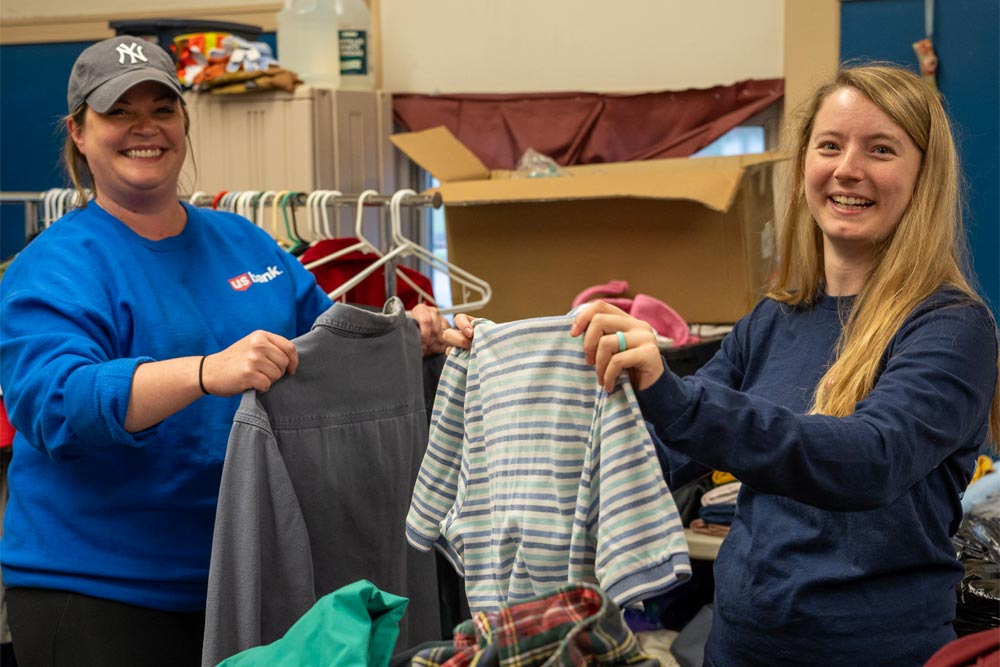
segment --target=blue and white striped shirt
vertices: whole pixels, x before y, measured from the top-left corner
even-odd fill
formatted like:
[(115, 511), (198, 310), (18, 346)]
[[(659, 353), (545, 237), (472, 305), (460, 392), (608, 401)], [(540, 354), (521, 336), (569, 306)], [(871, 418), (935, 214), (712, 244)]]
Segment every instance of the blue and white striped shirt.
[(569, 581), (591, 582), (601, 586), (618, 605), (628, 606), (669, 590), (690, 575), (690, 562), (680, 517), (662, 475), (653, 444), (625, 373), (610, 395), (599, 386), (593, 368), (585, 362), (581, 341), (568, 335), (572, 318), (564, 316), (532, 319), (500, 324), (477, 319), (472, 351), (454, 350), (447, 360), (436, 395), (428, 447), (416, 483), (407, 520), (407, 539), (417, 549), (439, 548), (464, 578), (471, 611), (486, 611), (552, 591)]

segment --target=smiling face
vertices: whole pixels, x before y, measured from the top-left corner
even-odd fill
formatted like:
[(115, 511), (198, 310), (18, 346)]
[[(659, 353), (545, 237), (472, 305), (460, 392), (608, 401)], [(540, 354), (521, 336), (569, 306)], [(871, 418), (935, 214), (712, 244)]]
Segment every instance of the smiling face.
[(184, 117), (180, 102), (175, 93), (163, 85), (155, 82), (145, 82), (135, 86), (122, 95), (106, 113), (98, 113), (88, 108), (83, 126), (70, 122), (70, 134), (78, 149), (85, 157), (97, 191), (97, 201), (110, 200), (126, 206), (138, 197), (167, 196), (176, 197), (178, 179), (186, 154)]
[(877, 244), (890, 236), (898, 225), (911, 200), (921, 165), (922, 153), (907, 133), (860, 91), (852, 87), (841, 87), (829, 94), (819, 107), (814, 119), (804, 161), (804, 184), (807, 205), (824, 238), (824, 248), (828, 258), (834, 255), (856, 265), (870, 265), (875, 256)]

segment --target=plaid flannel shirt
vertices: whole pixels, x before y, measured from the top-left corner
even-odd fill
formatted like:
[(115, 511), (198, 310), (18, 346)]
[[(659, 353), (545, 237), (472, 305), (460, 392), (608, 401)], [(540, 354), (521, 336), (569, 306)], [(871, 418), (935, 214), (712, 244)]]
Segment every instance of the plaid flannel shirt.
[(412, 667), (491, 667), (575, 667), (583, 665), (633, 665), (637, 667), (660, 667), (657, 659), (642, 654), (635, 637), (625, 623), (618, 607), (599, 587), (585, 583), (573, 583), (563, 586), (554, 592), (489, 612), (479, 612), (456, 627), (453, 634), (453, 645), (436, 647), (419, 652), (411, 661)]

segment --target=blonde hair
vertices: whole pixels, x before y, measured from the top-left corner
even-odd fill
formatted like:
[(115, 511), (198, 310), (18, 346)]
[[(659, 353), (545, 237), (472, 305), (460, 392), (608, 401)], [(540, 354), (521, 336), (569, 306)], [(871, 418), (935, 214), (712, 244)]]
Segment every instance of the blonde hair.
[[(884, 349), (916, 306), (939, 289), (949, 286), (965, 295), (970, 303), (983, 303), (969, 281), (968, 249), (963, 225), (960, 168), (949, 122), (936, 90), (907, 69), (876, 65), (841, 69), (832, 81), (818, 88), (806, 104), (789, 136), (794, 158), (793, 182), (783, 225), (778, 234), (779, 270), (768, 297), (792, 305), (810, 305), (819, 297), (824, 285), (823, 237), (807, 206), (804, 187), (804, 162), (816, 115), (825, 98), (835, 91), (849, 86), (861, 92), (907, 134), (922, 152), (922, 161), (912, 198), (894, 232), (878, 244), (875, 263), (845, 323), (836, 346), (836, 359), (817, 384), (811, 414), (849, 416), (874, 387)], [(989, 434), (995, 448), (1000, 442), (1000, 378), (988, 414)]]
[[(70, 129), (70, 120), (77, 127), (83, 129), (85, 125), (86, 112), (88, 108), (87, 104), (83, 103), (71, 114), (62, 118), (62, 125), (65, 135), (63, 143), (62, 156), (63, 165), (77, 193), (77, 206), (82, 207), (86, 206), (90, 193), (97, 195), (97, 186), (90, 171), (86, 158), (79, 150), (72, 136)], [(189, 132), (190, 119), (185, 105), (181, 102), (180, 106), (184, 121), (185, 139), (188, 143), (189, 155), (191, 151)]]

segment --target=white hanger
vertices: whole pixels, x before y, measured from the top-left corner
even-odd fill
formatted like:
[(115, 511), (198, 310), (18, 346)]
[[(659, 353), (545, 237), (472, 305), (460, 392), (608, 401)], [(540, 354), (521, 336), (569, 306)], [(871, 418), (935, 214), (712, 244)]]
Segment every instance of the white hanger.
[(258, 193), (254, 191), (244, 191), (236, 198), (234, 208), (235, 212), (245, 218), (250, 218), (250, 204), (254, 198)]
[[(362, 192), (358, 198), (355, 226), (355, 235), (358, 242), (304, 265), (306, 269), (310, 270), (335, 260), (354, 251), (359, 251), (371, 254), (381, 255), (380, 251), (363, 236), (363, 215), (364, 211), (363, 204), (364, 200), (370, 196), (379, 194), (376, 190), (369, 189)], [(329, 220), (326, 216), (326, 197), (332, 195), (332, 191), (323, 197), (324, 217), (324, 226), (329, 233)]]
[(320, 231), (320, 218), (321, 212), (318, 203), (325, 194), (326, 190), (313, 190), (307, 196), (305, 206), (308, 216), (308, 228), (314, 244), (316, 240), (322, 238)]
[(57, 211), (56, 219), (61, 218), (69, 209), (74, 198), (78, 197), (76, 190), (71, 188), (63, 189), (57, 200)]
[(397, 244), (392, 249), (354, 277), (329, 294), (335, 299), (352, 289), (379, 268), (397, 257), (414, 256), (422, 259), (448, 275), (463, 288), (463, 298), (468, 299), (470, 292), (479, 296), (477, 300), (468, 300), (440, 310), (444, 314), (477, 309), (488, 303), (491, 296), (491, 289), (488, 283), (457, 266), (435, 256), (421, 246), (404, 237), (400, 229), (400, 208), (402, 199), (407, 196), (417, 194), (412, 190), (402, 190), (395, 193), (390, 201), (390, 217), (392, 228), (392, 238)]
[(273, 190), (269, 190), (262, 193), (255, 211), (253, 221), (255, 225), (263, 229), (267, 229), (264, 218), (265, 213), (264, 212), (269, 198), (273, 200), (278, 193)]
[(47, 228), (56, 219), (55, 214), (55, 200), (61, 193), (63, 189), (57, 188), (46, 190), (43, 197), (43, 212), (42, 229)]
[[(366, 240), (362, 234), (361, 217), (363, 199), (369, 194), (379, 194), (373, 190), (366, 190), (359, 198), (359, 209), (356, 221), (356, 232), (361, 242), (349, 248), (334, 254), (338, 257), (345, 252), (357, 248), (362, 244), (368, 246), (366, 252), (370, 252), (380, 256), (374, 262), (356, 275), (329, 293), (330, 298), (336, 300), (344, 295), (398, 255), (402, 254), (408, 249), (404, 247), (398, 247), (394, 248), (384, 255), (373, 245)], [(433, 305), (436, 303), (432, 295), (428, 293), (418, 285), (397, 266), (394, 271), (397, 277), (411, 287), (421, 299)], [(317, 265), (324, 260), (329, 260), (328, 256), (311, 264)]]
[(335, 238), (340, 236), (340, 218), (335, 216), (335, 222), (331, 225), (329, 211), (330, 205), (327, 200), (343, 195), (340, 191), (332, 190), (325, 193), (320, 202), (322, 214), (323, 227), (326, 238)]
[(437, 256), (426, 248), (404, 237), (401, 230), (401, 202), (405, 197), (418, 194), (411, 189), (403, 189), (393, 194), (390, 203), (391, 238), (396, 248), (402, 248), (405, 255), (413, 256), (435, 267), (435, 269), (443, 273), (462, 288), (462, 301), (450, 307), (439, 309), (442, 314), (461, 312), (478, 309), (487, 304), (491, 298), (492, 292), (489, 283), (461, 268)]
[(328, 200), (334, 197), (341, 196), (342, 192), (335, 190), (326, 190), (321, 192), (320, 196), (316, 200), (316, 206), (318, 213), (317, 218), (317, 238), (322, 239), (331, 239), (337, 237), (330, 223), (328, 209)]

